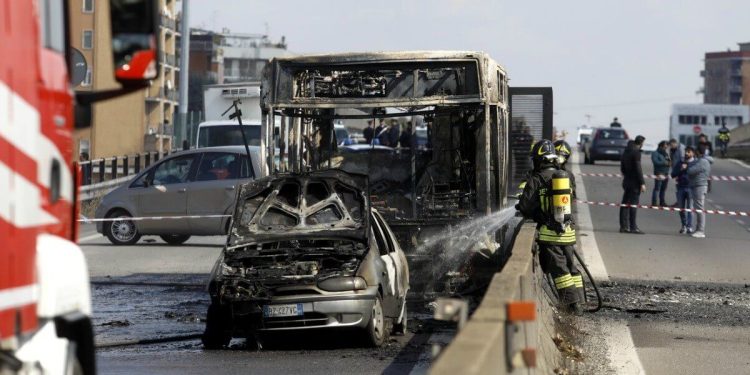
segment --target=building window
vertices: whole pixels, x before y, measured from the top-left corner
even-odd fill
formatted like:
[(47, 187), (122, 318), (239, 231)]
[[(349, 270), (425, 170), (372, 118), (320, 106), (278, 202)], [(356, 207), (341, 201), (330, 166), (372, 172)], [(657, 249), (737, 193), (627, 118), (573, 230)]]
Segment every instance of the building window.
[(92, 82), (92, 74), (91, 67), (88, 67), (83, 81), (81, 82), (81, 86), (91, 86)]
[(94, 0), (83, 0), (82, 3), (82, 7), (83, 7), (82, 11), (85, 13), (93, 13), (94, 9)]
[(82, 41), (82, 48), (85, 49), (92, 49), (93, 47), (93, 30), (83, 30)]
[(64, 26), (64, 5), (62, 0), (44, 0), (40, 2), (41, 30), (42, 43), (45, 47), (59, 52), (63, 52), (65, 43), (64, 36), (65, 27)]

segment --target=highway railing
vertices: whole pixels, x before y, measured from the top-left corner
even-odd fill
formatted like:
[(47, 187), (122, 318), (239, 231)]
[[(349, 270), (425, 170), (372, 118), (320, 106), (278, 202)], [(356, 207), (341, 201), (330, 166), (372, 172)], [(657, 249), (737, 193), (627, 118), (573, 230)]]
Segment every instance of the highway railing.
[(447, 348), (443, 350), (430, 370), (431, 374), (445, 375), (462, 374), (528, 374), (533, 373), (550, 374), (562, 364), (560, 354), (552, 340), (555, 331), (552, 308), (542, 288), (543, 275), (535, 262), (533, 252), (535, 229), (534, 224), (527, 223), (522, 226), (515, 240), (510, 257), (501, 272), (495, 274), (480, 305)]
[(93, 198), (98, 194), (105, 193), (115, 188), (128, 180), (162, 158), (168, 156), (169, 152), (148, 152), (140, 154), (110, 157), (78, 162), (76, 163), (76, 167), (80, 167), (81, 175), (81, 183), (80, 198), (84, 201)]

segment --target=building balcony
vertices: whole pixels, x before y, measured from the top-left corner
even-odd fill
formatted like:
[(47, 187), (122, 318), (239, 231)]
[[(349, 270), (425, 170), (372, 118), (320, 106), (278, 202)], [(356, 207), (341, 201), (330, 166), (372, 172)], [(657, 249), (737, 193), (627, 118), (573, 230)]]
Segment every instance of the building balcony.
[(179, 102), (179, 97), (177, 89), (171, 90), (166, 90), (163, 88), (159, 88), (157, 92), (153, 93), (149, 92), (145, 98), (147, 102), (151, 102), (155, 103), (167, 101)]
[(740, 84), (733, 83), (734, 84), (730, 84), (728, 87), (730, 93), (742, 93), (742, 85)]
[(177, 23), (175, 19), (170, 18), (166, 15), (162, 14), (160, 18), (160, 26), (170, 30), (176, 30), (176, 25)]
[(173, 54), (167, 53), (162, 51), (161, 53), (160, 51), (160, 60), (159, 58), (160, 63), (170, 66), (174, 67), (179, 65), (178, 59), (177, 58), (175, 54)]
[(742, 77), (742, 72), (741, 68), (730, 69), (730, 76), (733, 77)]

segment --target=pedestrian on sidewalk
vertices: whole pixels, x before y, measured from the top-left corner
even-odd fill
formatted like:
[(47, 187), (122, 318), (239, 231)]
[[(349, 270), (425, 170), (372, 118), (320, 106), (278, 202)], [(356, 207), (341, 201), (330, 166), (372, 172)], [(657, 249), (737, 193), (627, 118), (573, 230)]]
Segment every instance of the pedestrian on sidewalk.
[[(624, 191), (621, 203), (631, 205), (639, 205), (640, 193), (645, 192), (646, 188), (641, 165), (641, 149), (646, 138), (638, 134), (634, 141), (629, 141), (625, 150), (622, 155), (620, 168), (623, 176), (622, 186)], [(633, 207), (620, 207), (620, 233), (645, 234), (637, 225), (636, 220), (637, 208)]]
[(656, 207), (657, 203), (657, 195), (659, 199), (657, 204), (660, 206), (666, 206), (665, 195), (669, 180), (670, 155), (667, 151), (668, 145), (666, 141), (661, 141), (658, 145), (657, 150), (651, 154), (651, 158), (655, 177), (655, 181), (652, 194), (651, 205)]
[(705, 238), (705, 231), (706, 217), (703, 211), (705, 208), (705, 199), (707, 192), (712, 160), (710, 156), (701, 154), (700, 149), (696, 151), (691, 148), (688, 148), (685, 155), (687, 160), (681, 165), (688, 175), (691, 192), (692, 204), (696, 212), (696, 227), (691, 237), (698, 238)]
[[(692, 208), (691, 199), (691, 192), (687, 170), (682, 168), (682, 158), (680, 161), (673, 164), (671, 172), (671, 176), (675, 178), (676, 192), (676, 202), (675, 206), (684, 210), (688, 210)], [(692, 234), (692, 213), (689, 211), (680, 211), (679, 215), (681, 223), (680, 234)], [(690, 147), (691, 156), (694, 152), (694, 148)]]

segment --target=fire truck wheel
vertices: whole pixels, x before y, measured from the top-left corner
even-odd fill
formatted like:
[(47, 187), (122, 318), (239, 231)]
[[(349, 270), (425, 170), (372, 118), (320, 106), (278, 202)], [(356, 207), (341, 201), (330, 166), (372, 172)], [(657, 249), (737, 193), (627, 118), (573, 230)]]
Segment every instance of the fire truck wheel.
[(134, 244), (139, 240), (141, 236), (137, 229), (134, 221), (127, 219), (133, 217), (125, 211), (117, 211), (107, 217), (112, 218), (116, 218), (119, 220), (110, 221), (105, 223), (104, 228), (105, 234), (110, 241), (115, 245), (130, 245)]
[(160, 238), (170, 245), (180, 245), (187, 241), (191, 236), (189, 235), (161, 235)]

